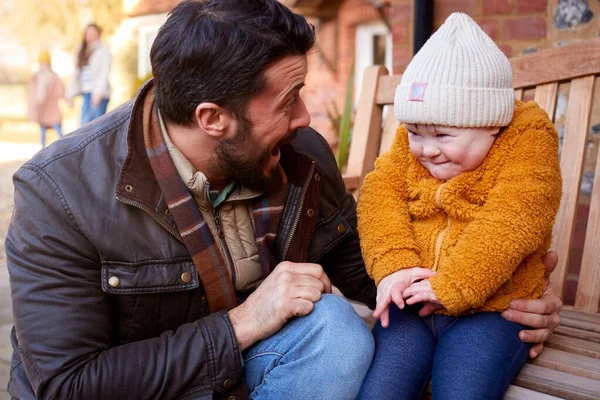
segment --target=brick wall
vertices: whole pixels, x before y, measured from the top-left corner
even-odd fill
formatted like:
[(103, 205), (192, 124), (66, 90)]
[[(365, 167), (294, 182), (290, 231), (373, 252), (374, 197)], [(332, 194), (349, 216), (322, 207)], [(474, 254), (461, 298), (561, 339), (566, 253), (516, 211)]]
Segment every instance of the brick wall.
[(368, 0), (347, 0), (340, 5), (336, 20), (324, 21), (313, 18), (308, 20), (316, 26), (318, 47), (322, 50), (313, 49), (309, 55), (309, 70), (306, 87), (301, 92), (312, 118), (311, 126), (324, 135), (330, 144), (335, 148), (337, 141), (337, 134), (333, 130), (326, 112), (327, 107), (331, 107), (331, 102), (336, 102), (339, 110), (343, 112), (347, 81), (349, 77), (355, 54), (355, 39), (356, 29), (359, 24), (381, 20), (378, 12)]
[[(484, 30), (499, 46), (508, 57), (539, 48), (547, 47), (547, 14), (548, 0), (434, 0), (434, 28), (439, 27), (452, 12), (463, 12), (474, 18)], [(402, 29), (410, 32), (407, 37), (412, 35), (413, 26), (412, 15), (412, 5), (415, 0), (393, 0), (392, 24), (402, 24)], [(397, 52), (394, 56), (394, 68), (397, 73), (403, 71), (412, 56), (410, 44), (413, 38), (409, 38), (408, 43), (402, 36), (397, 43), (394, 35), (394, 48)], [(395, 16), (394, 10), (402, 10)]]

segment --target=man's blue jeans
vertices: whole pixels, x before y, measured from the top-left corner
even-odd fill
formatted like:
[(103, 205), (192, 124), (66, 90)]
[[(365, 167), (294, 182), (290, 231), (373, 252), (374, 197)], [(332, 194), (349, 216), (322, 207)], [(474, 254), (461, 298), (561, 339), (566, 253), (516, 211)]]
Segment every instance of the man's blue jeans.
[(415, 309), (400, 310), (393, 302), (390, 308), (390, 326), (384, 329), (378, 321), (374, 328), (376, 350), (374, 360), (361, 389), (359, 399), (418, 399), (424, 391), (430, 376), (432, 380), (432, 394), (434, 399), (454, 400), (501, 399), (510, 384), (527, 360), (530, 345), (519, 340), (518, 333), (526, 327), (506, 320), (498, 313), (480, 313), (459, 317), (436, 315), (421, 318)]
[(109, 99), (102, 99), (99, 105), (95, 107), (92, 106), (91, 101), (91, 93), (83, 93), (83, 101), (81, 113), (81, 124), (82, 126), (105, 114), (108, 106)]
[(289, 321), (280, 331), (271, 337), (255, 344), (244, 353), (244, 364), (247, 387), (252, 399), (278, 399), (294, 400), (299, 399), (316, 400), (325, 399), (348, 400), (355, 399), (372, 360), (374, 349), (373, 337), (367, 326), (348, 302), (337, 296), (324, 294), (320, 301), (316, 303), (312, 313)]

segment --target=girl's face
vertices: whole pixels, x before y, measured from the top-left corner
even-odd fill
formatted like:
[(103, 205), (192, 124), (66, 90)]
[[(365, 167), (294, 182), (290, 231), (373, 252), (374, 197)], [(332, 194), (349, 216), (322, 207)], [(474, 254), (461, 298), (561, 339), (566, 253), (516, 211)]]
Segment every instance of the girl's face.
[(100, 37), (100, 33), (96, 27), (92, 26), (88, 26), (90, 27), (87, 27), (84, 33), (84, 39), (85, 41), (88, 45), (93, 43)]
[(432, 176), (440, 180), (448, 180), (464, 172), (475, 170), (482, 163), (492, 146), (500, 128), (460, 128), (443, 126), (406, 124), (409, 135), (410, 150), (423, 166), (428, 169)]

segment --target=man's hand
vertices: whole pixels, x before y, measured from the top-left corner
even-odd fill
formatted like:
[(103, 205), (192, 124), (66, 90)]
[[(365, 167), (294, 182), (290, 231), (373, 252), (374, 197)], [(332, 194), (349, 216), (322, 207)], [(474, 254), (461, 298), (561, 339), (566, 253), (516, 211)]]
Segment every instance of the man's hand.
[(100, 104), (102, 100), (102, 97), (98, 95), (94, 94), (91, 97), (91, 106), (94, 107), (98, 107)]
[(331, 283), (321, 266), (316, 264), (281, 262), (252, 294), (239, 306), (229, 311), (229, 316), (237, 337), (239, 345), (242, 351), (258, 341), (269, 337), (275, 333), (292, 317), (306, 315), (312, 312), (315, 303), (321, 299), (322, 293), (331, 293), (332, 289)]
[(562, 302), (549, 284), (548, 278), (550, 274), (555, 268), (558, 260), (558, 255), (554, 252), (549, 252), (544, 256), (543, 261), (546, 268), (546, 288), (541, 298), (536, 300), (528, 300), (520, 299), (512, 301), (509, 309), (503, 312), (502, 315), (506, 319), (520, 324), (529, 326), (535, 329), (521, 331), (519, 335), (520, 339), (524, 342), (535, 343), (531, 348), (529, 354), (531, 358), (537, 357), (543, 349), (543, 342), (549, 338), (553, 331), (560, 323), (560, 318), (559, 314), (562, 308)]
[(374, 318), (381, 319), (381, 326), (385, 328), (389, 326), (389, 304), (393, 301), (400, 309), (404, 309), (403, 291), (416, 281), (429, 278), (435, 274), (433, 270), (415, 267), (398, 271), (382, 279), (379, 284), (377, 290), (377, 305), (373, 314)]

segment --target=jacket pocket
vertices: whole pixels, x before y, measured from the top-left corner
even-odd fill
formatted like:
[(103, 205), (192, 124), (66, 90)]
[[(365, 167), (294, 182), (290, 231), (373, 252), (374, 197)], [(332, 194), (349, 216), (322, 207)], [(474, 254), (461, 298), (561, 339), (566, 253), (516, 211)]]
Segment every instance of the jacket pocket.
[(192, 322), (207, 315), (210, 311), (193, 262), (190, 258), (176, 258), (178, 259), (150, 260), (138, 262), (102, 261), (102, 288), (108, 294), (113, 322), (113, 339), (117, 345), (159, 336), (166, 331), (173, 331), (183, 324)]
[(323, 255), (341, 242), (353, 233), (353, 229), (344, 217), (338, 212), (333, 217), (318, 223), (315, 229), (315, 232), (309, 246), (308, 254), (307, 258), (308, 262), (314, 262), (320, 259)]
[(102, 261), (102, 288), (104, 292), (111, 294), (139, 294), (158, 293), (189, 290), (199, 287), (198, 276), (193, 261), (187, 257), (183, 259), (161, 260), (148, 260), (134, 263), (115, 261)]

